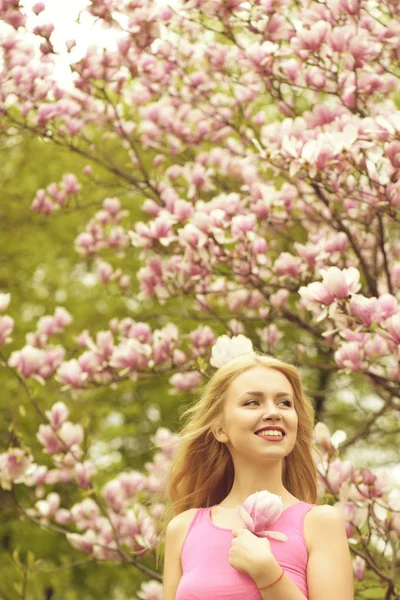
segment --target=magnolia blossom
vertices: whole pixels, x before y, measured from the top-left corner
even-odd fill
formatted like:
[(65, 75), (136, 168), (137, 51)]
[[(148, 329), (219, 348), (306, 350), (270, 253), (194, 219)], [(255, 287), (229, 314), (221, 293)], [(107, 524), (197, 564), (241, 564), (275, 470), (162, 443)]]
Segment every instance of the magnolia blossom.
[(0, 318), (0, 345), (11, 342), (12, 341), (10, 335), (12, 333), (14, 326), (14, 320), (10, 316), (6, 315), (2, 315)]
[(364, 355), (364, 351), (362, 347), (357, 341), (342, 344), (342, 346), (335, 352), (334, 356), (337, 363), (340, 367), (349, 371), (360, 371), (362, 368)]
[(44, 316), (39, 319), (37, 329), (38, 333), (43, 333), (47, 335), (52, 335), (57, 334), (62, 332), (65, 327), (69, 325), (72, 321), (72, 317), (68, 311), (62, 307), (57, 307), (53, 316)]
[(35, 502), (35, 507), (39, 515), (43, 517), (48, 518), (53, 517), (56, 512), (60, 506), (60, 498), (59, 494), (53, 492), (48, 495), (46, 499)]
[(219, 368), (233, 359), (243, 354), (249, 353), (253, 353), (253, 345), (250, 339), (241, 334), (230, 338), (226, 335), (220, 336), (212, 348), (210, 363), (213, 367)]
[(327, 426), (323, 422), (318, 422), (314, 428), (314, 439), (316, 443), (322, 447), (325, 451), (329, 451), (333, 449), (333, 445), (330, 432)]
[(357, 580), (361, 581), (365, 579), (365, 568), (366, 562), (362, 557), (358, 556), (356, 556), (353, 560), (353, 568), (355, 576)]
[(52, 428), (56, 430), (60, 428), (63, 423), (68, 419), (69, 414), (69, 410), (63, 402), (59, 401), (52, 406), (51, 411), (44, 411), (49, 420)]
[(9, 305), (11, 297), (11, 294), (9, 293), (0, 293), (0, 310), (1, 312), (7, 309)]
[(76, 359), (72, 359), (72, 360), (62, 363), (57, 372), (57, 379), (62, 383), (66, 384), (66, 387), (77, 388), (81, 388), (84, 384), (87, 378), (88, 378), (88, 374), (84, 372), (79, 363)]
[(339, 493), (341, 486), (349, 477), (354, 475), (354, 467), (350, 461), (341, 461), (338, 457), (329, 464), (327, 475), (327, 480), (329, 483), (330, 487), (334, 493)]
[(281, 515), (283, 511), (283, 503), (281, 497), (264, 490), (255, 493), (247, 497), (242, 505), (237, 505), (237, 511), (244, 523), (246, 528), (256, 535), (263, 537), (270, 537), (282, 541), (286, 541), (288, 536), (276, 531), (271, 531), (268, 529)]
[(27, 450), (20, 448), (11, 448), (6, 452), (0, 455), (0, 486), (4, 489), (8, 490), (11, 489), (12, 483), (21, 481), (23, 476), (29, 468), (32, 462), (32, 456)]
[(150, 580), (141, 584), (141, 588), (136, 594), (140, 600), (163, 600), (163, 588), (162, 583), (155, 580)]
[(169, 383), (179, 391), (181, 392), (185, 391), (189, 391), (198, 387), (202, 382), (202, 375), (197, 371), (191, 371), (193, 372), (181, 373), (176, 373), (169, 379)]
[(8, 362), (9, 366), (17, 368), (23, 377), (29, 377), (35, 374), (39, 371), (45, 360), (45, 351), (29, 346), (25, 346), (22, 350), (13, 352)]

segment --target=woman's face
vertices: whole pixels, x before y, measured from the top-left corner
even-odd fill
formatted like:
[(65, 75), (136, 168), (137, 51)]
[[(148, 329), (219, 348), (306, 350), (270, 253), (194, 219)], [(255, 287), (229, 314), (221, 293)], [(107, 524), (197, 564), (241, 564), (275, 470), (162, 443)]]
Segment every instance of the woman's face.
[[(298, 422), (298, 418), (294, 405), (294, 392), (288, 379), (280, 372), (271, 368), (257, 366), (246, 371), (237, 376), (228, 387), (224, 410), (224, 429), (226, 437), (219, 440), (226, 443), (231, 452), (254, 457), (284, 458), (291, 452), (296, 442)], [(275, 438), (271, 441), (259, 436), (254, 433), (265, 426), (282, 428), (286, 434), (281, 438)]]

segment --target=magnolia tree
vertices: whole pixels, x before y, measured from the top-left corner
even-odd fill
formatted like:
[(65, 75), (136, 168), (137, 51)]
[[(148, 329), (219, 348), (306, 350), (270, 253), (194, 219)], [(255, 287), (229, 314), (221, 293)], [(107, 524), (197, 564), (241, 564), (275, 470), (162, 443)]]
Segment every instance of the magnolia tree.
[[(82, 173), (65, 173), (61, 181), (51, 181), (32, 198), (31, 209), (50, 218), (85, 202), (84, 183), (95, 178), (96, 167), (108, 170), (130, 191), (130, 203), (105, 193), (103, 205), (81, 229), (75, 238), (76, 261), (88, 261), (99, 283), (139, 305), (148, 301), (161, 312), (158, 329), (142, 319), (112, 317), (106, 330), (75, 331), (76, 345), (63, 344), (63, 331), (75, 327), (68, 307), (55, 307), (54, 314), (41, 317), (21, 348), (12, 346), (12, 332), (19, 327), (7, 313), (10, 297), (5, 289), (1, 297), (0, 337), (3, 367), (18, 378), (41, 421), (36, 437), (49, 462), (43, 465), (43, 453), (25, 446), (22, 437), (0, 456), (1, 486), (11, 494), (24, 517), (66, 536), (71, 545), (94, 559), (130, 563), (150, 577), (137, 596), (144, 599), (162, 598), (161, 572), (145, 565), (141, 557), (151, 557), (161, 542), (156, 521), (163, 513), (163, 503), (150, 501), (163, 491), (177, 435), (162, 426), (151, 440), (160, 450), (142, 471), (126, 470), (99, 489), (96, 468), (83, 449), (84, 427), (69, 420), (69, 405), (83, 391), (168, 374), (171, 388), (179, 393), (198, 389), (212, 373), (232, 356), (254, 349), (291, 357), (304, 372), (314, 369), (372, 389), (382, 408), (369, 414), (350, 438), (331, 433), (321, 421), (314, 427), (320, 496), (343, 509), (358, 588), (366, 599), (371, 588), (381, 586), (381, 598), (398, 598), (399, 494), (387, 477), (345, 461), (343, 451), (379, 429), (379, 418), (397, 419), (399, 414), (400, 274), (399, 210), (400, 204), (400, 155), (399, 66), (400, 6), (396, 0), (251, 0), (182, 0), (170, 6), (148, 0), (94, 0), (85, 9), (100, 25), (115, 32), (114, 49), (92, 46), (79, 55), (75, 40), (67, 40), (65, 51), (56, 48), (57, 32), (47, 18), (44, 2), (25, 9), (18, 0), (0, 0), (2, 27), (1, 118), (4, 132), (28, 131), (83, 157), (88, 162)], [(46, 410), (34, 396), (35, 379), (44, 386), (56, 381), (65, 397)], [(163, 312), (178, 299), (184, 315), (203, 324), (189, 332), (180, 329), (179, 318), (166, 323)], [(59, 53), (68, 52), (73, 83), (64, 89), (53, 74)], [(82, 492), (81, 502), (63, 506), (62, 491), (67, 484)], [(19, 502), (20, 487), (31, 488), (30, 505)], [(142, 222), (132, 217), (133, 205), (144, 212)], [(129, 258), (141, 268), (125, 268)]]

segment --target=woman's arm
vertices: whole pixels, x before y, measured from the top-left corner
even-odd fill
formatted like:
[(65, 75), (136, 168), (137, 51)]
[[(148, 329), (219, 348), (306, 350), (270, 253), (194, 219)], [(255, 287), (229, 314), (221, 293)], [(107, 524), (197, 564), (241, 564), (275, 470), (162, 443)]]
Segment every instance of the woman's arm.
[(312, 508), (309, 512), (309, 524), (311, 544), (307, 570), (307, 578), (309, 593), (309, 600), (354, 600), (354, 588), (353, 571), (350, 551), (346, 534), (344, 517), (339, 508), (327, 505)]
[(182, 518), (182, 513), (173, 518), (168, 524), (166, 529), (165, 544), (165, 553), (163, 579), (163, 600), (175, 600), (177, 590), (182, 574), (180, 554), (180, 550), (182, 534), (182, 527), (183, 523)]
[[(344, 517), (338, 508), (327, 505), (313, 507), (307, 514), (307, 537), (310, 541), (310, 545), (307, 569), (307, 582), (310, 600), (353, 600), (353, 572), (350, 552), (346, 535)], [(259, 591), (263, 600), (306, 600), (305, 596), (285, 573), (282, 578), (270, 587)], [(257, 587), (265, 586), (277, 580), (282, 570), (275, 560), (262, 574), (254, 577)]]

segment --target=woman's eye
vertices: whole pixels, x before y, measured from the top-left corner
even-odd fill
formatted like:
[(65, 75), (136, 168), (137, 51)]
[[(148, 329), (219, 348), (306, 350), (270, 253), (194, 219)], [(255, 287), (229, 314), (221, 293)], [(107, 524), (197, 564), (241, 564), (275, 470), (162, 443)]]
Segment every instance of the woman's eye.
[[(289, 400), (284, 400), (286, 401), (281, 401), (285, 404), (290, 407), (292, 406), (292, 402)], [(249, 405), (254, 402), (258, 403), (259, 402), (255, 400), (251, 400), (253, 401), (250, 401), (244, 404), (246, 405), (244, 406)]]

